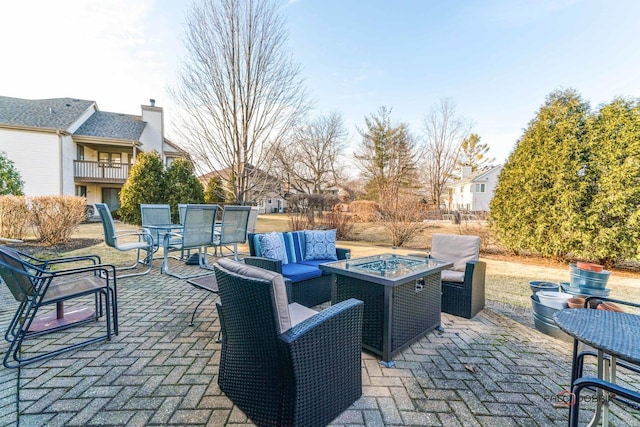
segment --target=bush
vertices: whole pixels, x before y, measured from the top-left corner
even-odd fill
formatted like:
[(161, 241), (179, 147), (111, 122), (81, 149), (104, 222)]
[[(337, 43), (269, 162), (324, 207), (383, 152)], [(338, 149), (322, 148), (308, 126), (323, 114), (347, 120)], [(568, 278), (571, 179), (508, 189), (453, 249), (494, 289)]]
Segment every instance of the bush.
[(161, 157), (156, 151), (146, 153), (139, 153), (136, 159), (136, 162), (131, 168), (129, 177), (125, 183), (120, 193), (120, 201), (121, 205), (119, 209), (122, 220), (131, 224), (141, 225), (141, 219), (140, 204), (147, 203), (165, 203), (165, 198), (164, 169)]
[(72, 196), (40, 196), (31, 198), (31, 217), (37, 239), (49, 245), (57, 245), (69, 241), (73, 232), (85, 218), (85, 211), (86, 199), (82, 197)]
[(353, 222), (373, 222), (379, 220), (380, 216), (380, 207), (376, 202), (365, 200), (355, 201), (350, 203), (350, 209), (353, 214)]
[(345, 240), (349, 239), (354, 226), (351, 215), (341, 210), (341, 205), (337, 203), (329, 213), (323, 213), (320, 219), (320, 224), (323, 229), (336, 229), (336, 238), (339, 240)]
[(16, 239), (24, 239), (29, 217), (29, 210), (26, 197), (22, 196), (0, 196), (0, 236), (2, 237)]
[(180, 158), (173, 161), (171, 165), (164, 173), (165, 191), (164, 197), (171, 206), (172, 216), (172, 222), (177, 223), (179, 219), (178, 203), (196, 204), (204, 202), (204, 191), (202, 185), (195, 176), (193, 172), (193, 167), (191, 163), (185, 159)]
[(20, 174), (11, 160), (7, 158), (4, 152), (0, 152), (0, 195), (14, 195), (18, 196), (23, 195), (23, 189), (24, 183), (21, 178)]

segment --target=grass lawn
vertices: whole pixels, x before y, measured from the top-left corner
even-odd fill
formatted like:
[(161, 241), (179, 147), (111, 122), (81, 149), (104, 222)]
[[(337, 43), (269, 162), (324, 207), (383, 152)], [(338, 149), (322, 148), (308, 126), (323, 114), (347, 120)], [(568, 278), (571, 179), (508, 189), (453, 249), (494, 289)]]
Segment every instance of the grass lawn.
[[(531, 306), (528, 282), (538, 280), (558, 282), (569, 281), (569, 265), (538, 258), (524, 258), (512, 257), (497, 253), (492, 247), (484, 242), (481, 260), (487, 262), (486, 299), (516, 307), (527, 308)], [(73, 242), (67, 247), (58, 248), (55, 252), (61, 252), (68, 255), (92, 253), (101, 256), (104, 262), (123, 265), (134, 256), (134, 252), (120, 252), (107, 247), (102, 241), (103, 235), (101, 223), (81, 224), (73, 235), (74, 242), (82, 241), (84, 247), (73, 249)], [(352, 258), (388, 252), (392, 251), (389, 233), (377, 223), (355, 224), (352, 234), (352, 240), (338, 242), (339, 247), (346, 247), (352, 249)], [(432, 233), (467, 234), (482, 234), (483, 223), (455, 225), (445, 221), (433, 221), (424, 224), (411, 242), (405, 247), (393, 250), (400, 255), (418, 251), (429, 251)], [(640, 302), (640, 272), (613, 270), (608, 285), (611, 290), (611, 297), (626, 300)], [(290, 229), (287, 214), (265, 214), (258, 217), (257, 232), (285, 231)], [(116, 231), (135, 230), (138, 227), (116, 222)], [(239, 247), (240, 252), (248, 252), (247, 244)], [(47, 247), (35, 252), (47, 255)], [(87, 242), (94, 243), (99, 239), (100, 243), (86, 245)], [(156, 263), (158, 269), (160, 264), (159, 259)]]

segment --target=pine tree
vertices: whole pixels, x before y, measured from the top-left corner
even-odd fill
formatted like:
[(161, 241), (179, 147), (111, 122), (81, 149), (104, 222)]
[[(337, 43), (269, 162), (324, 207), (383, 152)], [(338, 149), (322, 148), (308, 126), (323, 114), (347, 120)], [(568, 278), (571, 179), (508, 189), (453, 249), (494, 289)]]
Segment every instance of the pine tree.
[(458, 162), (459, 167), (470, 166), (474, 172), (475, 171), (494, 162), (496, 158), (489, 158), (485, 157), (490, 148), (486, 143), (480, 143), (480, 136), (476, 134), (471, 134), (463, 140), (459, 149)]

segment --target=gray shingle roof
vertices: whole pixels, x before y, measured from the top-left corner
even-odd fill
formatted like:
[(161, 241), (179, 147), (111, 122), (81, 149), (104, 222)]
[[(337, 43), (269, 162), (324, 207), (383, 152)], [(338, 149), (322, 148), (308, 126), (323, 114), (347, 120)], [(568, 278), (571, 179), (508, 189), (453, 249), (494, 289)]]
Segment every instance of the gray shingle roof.
[(127, 140), (135, 141), (139, 140), (146, 124), (139, 116), (97, 111), (88, 119), (74, 132), (73, 136), (87, 136)]
[(31, 100), (7, 97), (0, 96), (0, 124), (18, 126), (65, 130), (80, 116), (80, 115), (94, 104), (94, 101), (84, 100), (69, 98), (62, 98), (35, 100)]

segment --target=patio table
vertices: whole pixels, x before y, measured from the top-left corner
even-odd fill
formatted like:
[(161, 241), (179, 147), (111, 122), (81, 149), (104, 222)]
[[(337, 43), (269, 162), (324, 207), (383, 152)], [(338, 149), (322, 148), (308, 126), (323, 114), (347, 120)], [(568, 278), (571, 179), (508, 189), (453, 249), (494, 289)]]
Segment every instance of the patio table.
[[(572, 362), (572, 373), (578, 372), (578, 343), (581, 342), (590, 346), (597, 350), (597, 369), (598, 381), (592, 382), (596, 386), (600, 384), (616, 387), (616, 359), (623, 360), (633, 365), (640, 366), (640, 316), (634, 314), (592, 309), (564, 309), (554, 314), (554, 319), (559, 328), (574, 338), (574, 344)], [(608, 412), (609, 402), (614, 394), (621, 394), (626, 398), (640, 403), (640, 395), (636, 391), (620, 387), (617, 393), (611, 393), (598, 387), (596, 411), (589, 425), (596, 425), (602, 415), (603, 426), (608, 426)], [(572, 399), (568, 425), (573, 426), (578, 425), (580, 399), (576, 392), (581, 389), (572, 384)], [(586, 383), (590, 380), (584, 376), (576, 380)]]
[(392, 357), (427, 332), (441, 325), (441, 271), (453, 266), (451, 262), (391, 254), (385, 254), (360, 258), (337, 261), (318, 265), (320, 269), (333, 274), (335, 278), (332, 289), (332, 304), (354, 298), (364, 301), (363, 324), (363, 348), (381, 356), (381, 364), (387, 367), (395, 366)]

